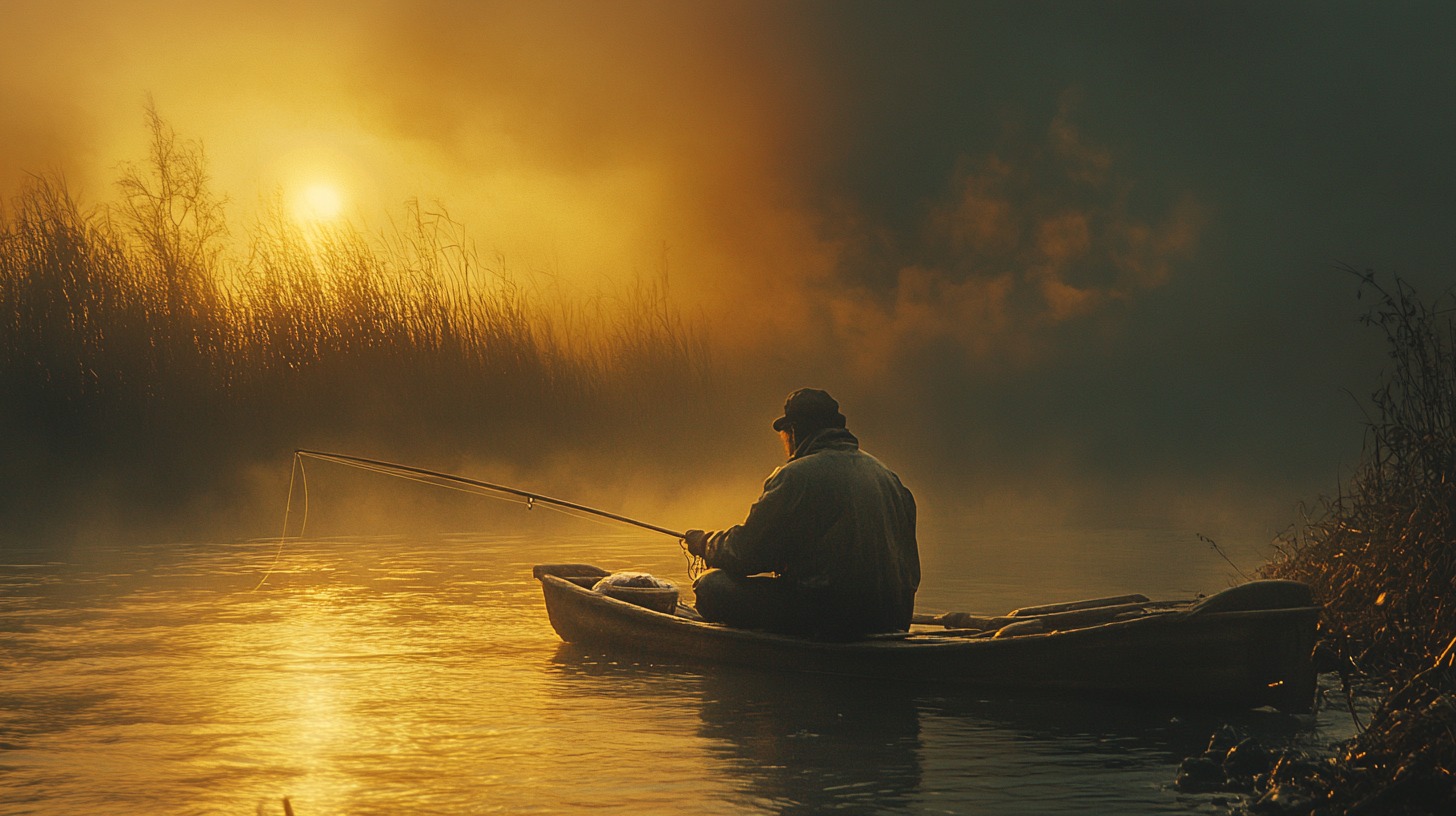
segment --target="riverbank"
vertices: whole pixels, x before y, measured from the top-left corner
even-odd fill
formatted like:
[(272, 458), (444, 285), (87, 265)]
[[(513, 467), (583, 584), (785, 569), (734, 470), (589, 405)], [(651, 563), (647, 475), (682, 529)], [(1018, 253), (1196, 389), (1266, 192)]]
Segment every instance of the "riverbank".
[(1391, 361), (1385, 380), (1372, 395), (1364, 458), (1346, 486), (1282, 539), (1279, 556), (1262, 570), (1263, 577), (1305, 580), (1325, 607), (1317, 655), (1327, 669), (1338, 673), (1348, 693), (1351, 683), (1370, 682), (1386, 690), (1367, 724), (1331, 758), (1280, 757), (1254, 786), (1255, 812), (1294, 814), (1447, 814), (1456, 812), (1456, 606), (1451, 591), (1456, 582), (1456, 342), (1451, 291), (1427, 302), (1397, 277), (1388, 284), (1364, 272), (1361, 296), (1374, 295), (1374, 305), (1363, 320), (1385, 334)]

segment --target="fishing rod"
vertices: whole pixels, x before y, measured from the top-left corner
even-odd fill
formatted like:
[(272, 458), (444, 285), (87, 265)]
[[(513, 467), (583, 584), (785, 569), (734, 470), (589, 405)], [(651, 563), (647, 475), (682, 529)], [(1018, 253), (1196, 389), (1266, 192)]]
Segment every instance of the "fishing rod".
[(379, 460), (342, 454), (302, 449), (294, 450), (295, 457), (307, 457), (403, 478), (437, 480), (500, 493), (525, 499), (528, 509), (537, 503), (590, 514), (642, 528), (678, 539), (684, 539), (683, 533), (618, 514), (520, 489), (445, 473)]

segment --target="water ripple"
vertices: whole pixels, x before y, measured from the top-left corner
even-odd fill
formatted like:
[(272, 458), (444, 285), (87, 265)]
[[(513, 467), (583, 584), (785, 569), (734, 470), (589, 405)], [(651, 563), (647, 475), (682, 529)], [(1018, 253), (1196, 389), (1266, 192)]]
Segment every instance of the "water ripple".
[(455, 535), (423, 541), (355, 538), (289, 542), (264, 586), (252, 591), (277, 550), (270, 542), (172, 544), (59, 559), (42, 552), (10, 554), (0, 581), (0, 812), (279, 813), (285, 795), (301, 816), (341, 813), (644, 813), (689, 806), (703, 814), (873, 813), (1142, 814), (1197, 811), (1208, 803), (1179, 797), (1168, 788), (1179, 758), (1196, 749), (1218, 722), (1063, 701), (991, 699), (898, 685), (624, 660), (563, 645), (550, 628), (529, 566), (538, 562), (585, 561), (651, 571), (686, 584), (680, 553), (656, 539), (613, 535), (543, 540)]

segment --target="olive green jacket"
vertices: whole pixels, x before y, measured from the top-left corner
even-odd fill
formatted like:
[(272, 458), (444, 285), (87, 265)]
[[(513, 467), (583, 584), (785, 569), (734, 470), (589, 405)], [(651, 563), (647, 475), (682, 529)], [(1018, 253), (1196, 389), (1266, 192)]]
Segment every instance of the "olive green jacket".
[(858, 440), (844, 428), (823, 429), (804, 440), (786, 464), (772, 472), (743, 524), (709, 534), (705, 551), (706, 564), (737, 575), (775, 573), (793, 583), (812, 606), (835, 618), (834, 625), (865, 632), (908, 630), (920, 573), (916, 534), (915, 500), (896, 475), (871, 455), (859, 450)]

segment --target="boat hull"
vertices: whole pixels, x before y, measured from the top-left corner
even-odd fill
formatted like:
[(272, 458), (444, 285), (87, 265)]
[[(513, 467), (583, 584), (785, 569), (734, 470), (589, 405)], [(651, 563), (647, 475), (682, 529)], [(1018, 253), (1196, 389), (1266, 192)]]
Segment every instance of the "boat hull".
[(755, 666), (780, 670), (876, 678), (910, 679), (978, 688), (1028, 690), (1079, 695), (1237, 707), (1273, 706), (1293, 713), (1310, 709), (1316, 677), (1310, 660), (1319, 608), (1310, 606), (1208, 612), (1190, 609), (1148, 615), (1070, 630), (1001, 638), (956, 636), (928, 631), (901, 638), (878, 638), (849, 642), (825, 642), (710, 624), (679, 615), (656, 612), (594, 592), (547, 567), (537, 567), (549, 619), (557, 634), (567, 642), (618, 653)]

